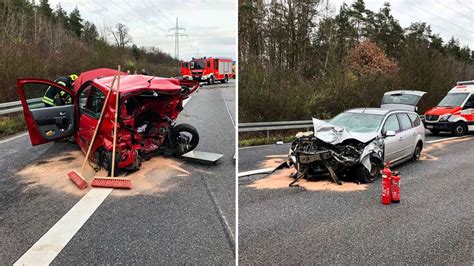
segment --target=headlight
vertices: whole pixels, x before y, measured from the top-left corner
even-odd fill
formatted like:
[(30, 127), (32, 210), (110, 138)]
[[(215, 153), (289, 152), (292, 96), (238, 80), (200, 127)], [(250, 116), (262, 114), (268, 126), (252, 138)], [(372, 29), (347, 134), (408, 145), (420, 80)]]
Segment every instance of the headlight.
[(451, 114), (447, 114), (449, 115), (442, 115), (439, 120), (440, 121), (448, 121), (451, 116)]

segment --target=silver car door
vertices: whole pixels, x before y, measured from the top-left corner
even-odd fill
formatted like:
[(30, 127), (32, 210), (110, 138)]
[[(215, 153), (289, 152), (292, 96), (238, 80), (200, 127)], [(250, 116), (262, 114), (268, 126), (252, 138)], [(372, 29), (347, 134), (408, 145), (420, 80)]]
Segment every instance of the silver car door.
[(384, 123), (382, 127), (382, 132), (384, 133), (388, 131), (393, 131), (397, 134), (395, 136), (385, 137), (384, 160), (386, 162), (393, 162), (399, 159), (403, 156), (402, 154), (403, 150), (403, 146), (400, 140), (401, 135), (399, 122), (395, 114), (388, 116)]
[(404, 157), (408, 157), (412, 155), (416, 144), (416, 132), (412, 125), (411, 119), (409, 117), (406, 113), (398, 113), (397, 116), (400, 124), (401, 130), (400, 138), (403, 146), (403, 150), (402, 155)]

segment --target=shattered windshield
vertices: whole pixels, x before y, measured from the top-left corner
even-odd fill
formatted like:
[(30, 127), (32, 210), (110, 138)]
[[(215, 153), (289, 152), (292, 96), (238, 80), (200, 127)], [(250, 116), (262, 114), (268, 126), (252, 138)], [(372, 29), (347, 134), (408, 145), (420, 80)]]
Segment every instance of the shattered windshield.
[(382, 115), (362, 113), (357, 113), (345, 112), (336, 116), (336, 117), (329, 121), (330, 124), (342, 127), (346, 129), (349, 132), (365, 133), (370, 132), (376, 132), (382, 122), (384, 116)]
[(438, 106), (443, 107), (461, 106), (468, 94), (469, 93), (449, 93), (442, 99), (438, 105)]
[(191, 69), (204, 69), (205, 67), (205, 61), (191, 61)]

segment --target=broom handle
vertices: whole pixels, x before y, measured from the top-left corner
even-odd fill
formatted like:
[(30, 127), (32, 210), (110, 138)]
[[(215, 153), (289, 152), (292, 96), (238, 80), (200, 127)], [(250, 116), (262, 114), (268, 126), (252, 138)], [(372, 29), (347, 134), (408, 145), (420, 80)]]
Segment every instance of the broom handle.
[[(118, 114), (119, 102), (119, 98), (120, 92), (119, 94), (120, 86), (120, 73), (118, 73), (117, 85), (116, 96), (115, 113), (114, 132), (113, 144), (112, 151), (112, 164), (111, 171), (112, 169), (111, 175), (112, 179), (114, 177), (115, 163), (116, 140), (117, 138), (117, 128)], [(120, 64), (118, 67), (118, 72), (120, 72)]]
[(84, 161), (81, 168), (80, 173), (82, 175), (83, 170), (89, 157), (92, 147), (94, 142), (101, 123), (105, 109), (106, 109), (107, 103), (116, 79), (116, 77), (115, 75), (112, 81), (111, 86), (110, 88), (103, 104), (101, 112), (92, 138), (87, 151)]

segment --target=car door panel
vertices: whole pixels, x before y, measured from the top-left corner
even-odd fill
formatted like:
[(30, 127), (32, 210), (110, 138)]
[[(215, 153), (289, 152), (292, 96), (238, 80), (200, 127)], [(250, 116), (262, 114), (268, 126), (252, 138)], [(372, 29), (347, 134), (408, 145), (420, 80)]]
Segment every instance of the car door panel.
[(385, 142), (384, 155), (384, 162), (393, 162), (398, 160), (402, 157), (403, 147), (401, 144), (400, 137), (402, 137), (398, 120), (396, 115), (390, 115), (384, 122), (382, 129), (382, 131), (393, 131), (397, 134), (395, 136), (385, 137), (384, 142)]
[(401, 135), (401, 144), (403, 149), (402, 156), (403, 157), (408, 157), (412, 155), (416, 144), (416, 132), (414, 128), (413, 127), (412, 122), (409, 116), (405, 113), (399, 113), (398, 112), (397, 117), (399, 120), (402, 131), (400, 135)]
[(67, 105), (63, 106), (58, 106), (46, 108), (36, 109), (30, 110), (32, 116), (37, 125), (42, 138), (48, 141), (66, 137), (73, 135), (75, 127), (74, 120), (74, 105)]
[[(72, 91), (60, 85), (48, 80), (32, 78), (24, 78), (18, 80), (17, 84), (19, 97), (22, 104), (24, 116), (32, 145), (37, 145), (63, 138), (71, 136), (75, 133), (75, 109), (73, 93)], [(32, 101), (38, 101), (35, 99), (27, 99), (25, 91), (26, 86), (28, 89), (28, 93), (40, 98), (41, 93), (40, 88), (46, 88), (54, 87), (60, 91), (63, 91), (71, 95), (71, 101), (70, 103), (57, 106), (45, 106), (44, 104), (38, 103), (32, 104)]]

